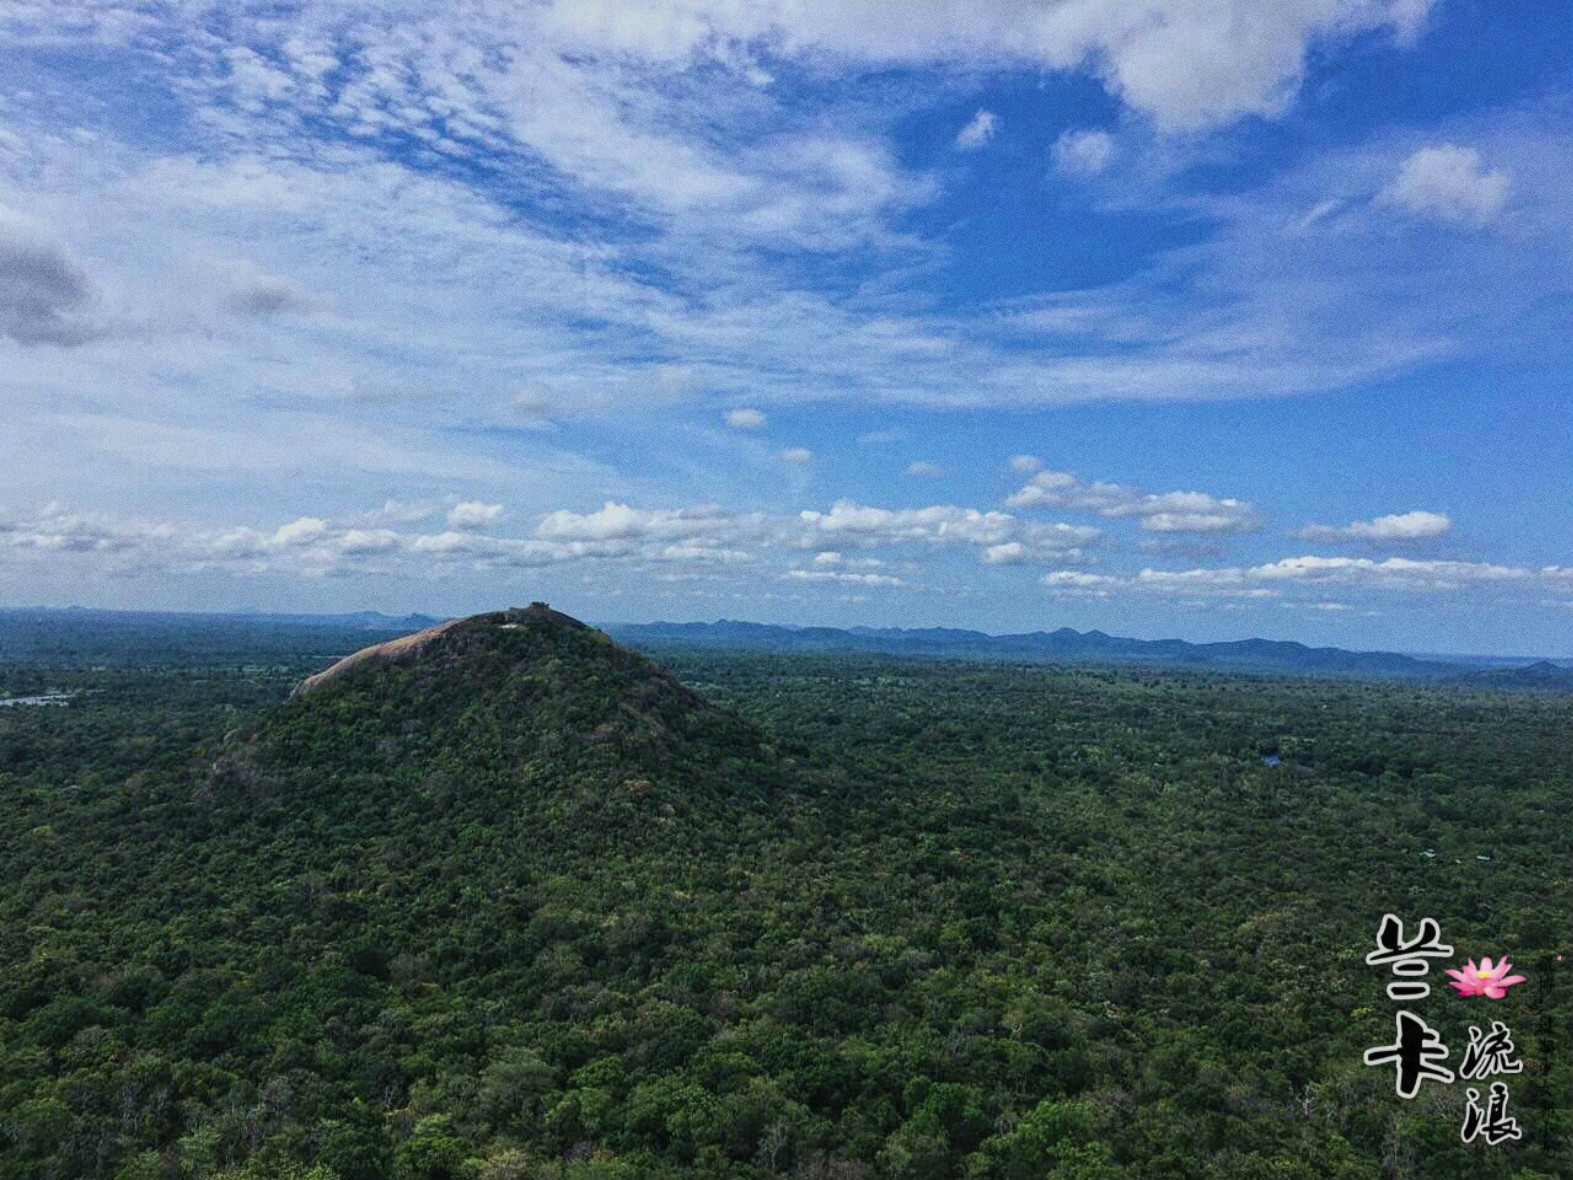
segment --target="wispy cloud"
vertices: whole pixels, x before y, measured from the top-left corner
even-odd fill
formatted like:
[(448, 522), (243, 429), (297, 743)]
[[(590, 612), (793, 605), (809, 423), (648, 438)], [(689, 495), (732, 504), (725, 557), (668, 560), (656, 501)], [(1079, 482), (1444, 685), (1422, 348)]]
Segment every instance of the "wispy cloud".
[(1052, 154), (1056, 166), (1065, 172), (1080, 176), (1092, 176), (1102, 172), (1107, 168), (1114, 154), (1114, 139), (1109, 133), (1099, 130), (1074, 130), (1063, 133), (1055, 143)]
[(1434, 217), (1445, 221), (1485, 223), (1501, 213), (1507, 202), (1510, 189), (1510, 178), (1505, 171), (1487, 169), (1476, 149), (1452, 145), (1421, 148), (1406, 159), (1395, 177), (1379, 194), (1380, 201), (1414, 215)]
[(956, 146), (964, 150), (975, 150), (982, 147), (997, 133), (1000, 123), (998, 116), (985, 109), (980, 109), (956, 136)]

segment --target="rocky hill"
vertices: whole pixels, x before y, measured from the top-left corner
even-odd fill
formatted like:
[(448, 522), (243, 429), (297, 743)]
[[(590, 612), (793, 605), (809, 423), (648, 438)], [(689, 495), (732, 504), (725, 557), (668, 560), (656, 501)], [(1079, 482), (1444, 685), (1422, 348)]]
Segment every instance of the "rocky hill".
[(213, 793), (274, 800), (287, 796), (400, 798), (435, 794), (466, 798), (490, 813), (503, 806), (538, 810), (543, 818), (594, 817), (599, 828), (627, 824), (642, 814), (659, 820), (748, 800), (757, 802), (780, 782), (776, 754), (753, 727), (681, 685), (651, 660), (618, 646), (606, 634), (539, 603), (451, 621), (355, 652), (301, 682), (289, 700), (250, 730), (233, 736), (213, 772)]

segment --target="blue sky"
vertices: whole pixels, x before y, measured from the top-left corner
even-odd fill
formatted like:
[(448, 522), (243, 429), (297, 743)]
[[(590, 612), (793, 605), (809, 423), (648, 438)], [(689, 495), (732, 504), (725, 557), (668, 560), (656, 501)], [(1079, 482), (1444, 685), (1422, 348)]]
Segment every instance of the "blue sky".
[(589, 620), (744, 618), (775, 622), (1083, 629), (1204, 639), (1259, 635), (1404, 650), (1573, 655), (1573, 412), (1568, 398), (1573, 310), (1573, 28), (1544, 5), (1407, 0), (998, 0), (974, 4), (685, 0), (346, 5), (62, 0), (0, 6), (0, 604), (464, 612), (542, 597)]

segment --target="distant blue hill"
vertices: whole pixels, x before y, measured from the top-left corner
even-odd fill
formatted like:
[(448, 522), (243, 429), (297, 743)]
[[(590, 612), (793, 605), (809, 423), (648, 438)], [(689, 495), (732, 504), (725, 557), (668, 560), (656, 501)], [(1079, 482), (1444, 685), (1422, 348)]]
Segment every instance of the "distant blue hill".
[(1455, 679), (1478, 687), (1561, 692), (1573, 691), (1573, 669), (1547, 660), (1541, 660), (1527, 665), (1469, 669)]
[[(1229, 642), (1193, 643), (1178, 639), (1142, 640), (1068, 628), (998, 636), (970, 629), (785, 626), (723, 619), (713, 623), (602, 624), (600, 628), (626, 645), (648, 651), (661, 648), (765, 652), (850, 653), (1247, 671), (1285, 674), (1414, 678), (1489, 689), (1573, 691), (1573, 668), (1547, 660), (1487, 656), (1421, 657), (1391, 652), (1366, 652), (1255, 638)], [(355, 635), (369, 631), (387, 637), (423, 630), (447, 620), (428, 614), (389, 615), (374, 611), (320, 614), (247, 611), (202, 613), (103, 610), (73, 607), (0, 609), (0, 660), (66, 653), (85, 659), (153, 653), (175, 644), (192, 655), (240, 657), (255, 648), (349, 650), (364, 643)]]
[[(1365, 652), (1254, 638), (1230, 642), (1194, 643), (1176, 639), (1144, 640), (1112, 636), (1101, 631), (1079, 632), (1069, 628), (1020, 634), (992, 635), (974, 630), (943, 628), (868, 628), (791, 627), (723, 620), (713, 623), (608, 624), (604, 629), (620, 642), (637, 647), (680, 646), (694, 648), (772, 652), (856, 652), (938, 657), (1003, 659), (1029, 661), (1136, 664), (1156, 666), (1467, 680), (1482, 675), (1482, 684), (1496, 683), (1489, 675), (1517, 671), (1512, 668), (1484, 669), (1390, 652)], [(1557, 678), (1542, 671), (1531, 678), (1535, 687), (1550, 687)], [(1555, 673), (1563, 673), (1573, 687), (1573, 671), (1546, 664)], [(1519, 687), (1517, 677), (1502, 677), (1501, 685)]]
[(238, 613), (188, 613), (84, 609), (0, 609), (0, 663), (25, 662), (70, 666), (91, 665), (142, 665), (170, 661), (207, 664), (264, 664), (348, 653), (375, 640), (426, 629), (442, 620), (423, 615), (391, 616), (369, 611), (330, 615)]
[(284, 613), (259, 611), (193, 612), (114, 610), (72, 606), (63, 608), (28, 607), (20, 608), (0, 608), (0, 618), (18, 621), (122, 624), (177, 625), (194, 621), (211, 622), (231, 621), (252, 624), (269, 624), (408, 631), (421, 630), (446, 620), (442, 617), (421, 614), (389, 615), (374, 611), (338, 613)]

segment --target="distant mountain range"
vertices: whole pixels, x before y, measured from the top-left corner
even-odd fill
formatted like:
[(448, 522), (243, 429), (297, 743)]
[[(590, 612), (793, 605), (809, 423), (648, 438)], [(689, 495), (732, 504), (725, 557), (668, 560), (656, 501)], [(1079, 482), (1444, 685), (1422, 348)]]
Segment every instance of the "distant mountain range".
[(1254, 638), (1230, 642), (1194, 643), (1176, 639), (1144, 640), (1114, 636), (1098, 631), (1079, 632), (1069, 628), (1020, 634), (994, 635), (967, 629), (931, 629), (792, 627), (723, 620), (713, 623), (609, 624), (603, 629), (623, 643), (644, 648), (664, 646), (769, 652), (859, 652), (918, 656), (1064, 662), (1137, 664), (1158, 666), (1444, 679), (1507, 687), (1573, 688), (1573, 670), (1544, 660), (1525, 667), (1505, 657), (1494, 667), (1471, 666), (1389, 652), (1365, 652)]
[(275, 623), (283, 625), (361, 628), (369, 630), (422, 630), (443, 621), (442, 617), (419, 614), (389, 615), (374, 610), (343, 613), (285, 613), (250, 610), (219, 612), (187, 612), (116, 610), (71, 606), (63, 608), (30, 607), (16, 608), (0, 608), (0, 617), (67, 620), (77, 622), (103, 621), (109, 623), (147, 622), (154, 623), (188, 620), (218, 621), (231, 620), (249, 623)]
[[(785, 626), (723, 619), (713, 623), (606, 623), (599, 628), (622, 643), (649, 651), (665, 647), (756, 652), (849, 653), (1248, 671), (1286, 674), (1418, 678), (1482, 687), (1521, 690), (1573, 691), (1573, 662), (1478, 656), (1414, 656), (1391, 652), (1367, 652), (1255, 638), (1227, 642), (1195, 643), (1177, 639), (1144, 640), (1068, 628), (998, 636), (970, 629)], [(260, 640), (262, 632), (304, 636), (363, 631), (394, 635), (422, 631), (448, 620), (428, 614), (389, 615), (371, 610), (323, 615), (249, 611), (202, 613), (115, 611), (73, 607), (62, 609), (31, 608), (0, 610), (0, 656), (9, 647), (25, 649), (47, 636), (125, 635), (134, 630), (155, 638), (181, 628), (189, 641), (238, 643), (248, 634)]]

